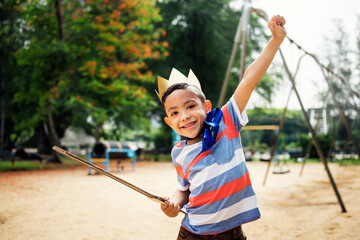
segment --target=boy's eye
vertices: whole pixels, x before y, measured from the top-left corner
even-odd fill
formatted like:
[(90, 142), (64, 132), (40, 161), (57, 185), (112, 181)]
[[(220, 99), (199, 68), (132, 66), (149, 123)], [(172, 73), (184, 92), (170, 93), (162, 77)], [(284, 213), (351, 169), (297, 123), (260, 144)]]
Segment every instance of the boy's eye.
[(196, 106), (194, 105), (190, 105), (189, 104), (188, 109), (194, 108)]
[(171, 116), (175, 116), (178, 112), (175, 111), (175, 112), (170, 113)]

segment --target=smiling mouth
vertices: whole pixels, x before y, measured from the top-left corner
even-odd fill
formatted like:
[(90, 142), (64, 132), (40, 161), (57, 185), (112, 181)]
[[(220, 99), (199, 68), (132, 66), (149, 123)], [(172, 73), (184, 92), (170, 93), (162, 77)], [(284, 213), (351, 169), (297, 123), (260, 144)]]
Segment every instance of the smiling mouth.
[(189, 129), (193, 127), (195, 125), (196, 121), (192, 121), (194, 122), (191, 122), (181, 127), (183, 129)]

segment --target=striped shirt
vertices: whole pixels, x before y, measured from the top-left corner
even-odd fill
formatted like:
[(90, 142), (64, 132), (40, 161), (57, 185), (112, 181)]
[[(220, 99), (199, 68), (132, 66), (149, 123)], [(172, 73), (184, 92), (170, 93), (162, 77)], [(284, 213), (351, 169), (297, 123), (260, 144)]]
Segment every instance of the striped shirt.
[(190, 145), (186, 145), (186, 140), (182, 141), (173, 148), (172, 153), (173, 163), (176, 169), (179, 185), (179, 189), (183, 191), (189, 190), (190, 192), (188, 204), (184, 206), (188, 214), (182, 222), (182, 226), (188, 230), (196, 234), (215, 234), (223, 232), (248, 222), (256, 220), (260, 218), (260, 214), (255, 193), (252, 187), (242, 147), (239, 133), (248, 120), (245, 110), (241, 114), (233, 97), (222, 109), (223, 116), (219, 124), (220, 126), (216, 141), (211, 149), (201, 152), (202, 148), (202, 141)]

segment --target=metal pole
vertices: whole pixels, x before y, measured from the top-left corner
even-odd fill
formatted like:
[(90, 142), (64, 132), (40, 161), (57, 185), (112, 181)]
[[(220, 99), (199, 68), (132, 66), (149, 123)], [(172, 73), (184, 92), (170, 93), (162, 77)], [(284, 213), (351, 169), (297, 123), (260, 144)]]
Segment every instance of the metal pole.
[[(254, 10), (252, 7), (245, 7), (242, 15), (239, 21), (237, 29), (234, 40), (234, 43), (231, 55), (227, 69), (224, 80), (220, 95), (218, 102), (218, 107), (222, 107), (222, 105), (224, 101), (225, 96), (232, 67), (235, 59), (236, 53), (240, 44), (241, 34), (244, 34), (247, 30), (248, 21), (250, 13)], [(240, 72), (240, 76), (242, 76), (242, 72)]]
[[(312, 143), (312, 139), (310, 139), (308, 144), (307, 146), (306, 153), (304, 157), (304, 160), (303, 160), (301, 169), (299, 175), (301, 178), (307, 159), (308, 159), (311, 148), (313, 141)], [(326, 104), (329, 93), (328, 91), (327, 93), (324, 97), (324, 104), (322, 110), (325, 108), (326, 110)], [(320, 119), (318, 119), (315, 126), (315, 130), (316, 132), (318, 128), (320, 123)]]
[(222, 106), (225, 96), (231, 71), (236, 54), (240, 42), (241, 32), (242, 34), (241, 27), (243, 23), (243, 16), (241, 16), (239, 20), (239, 21), (236, 33), (234, 38), (234, 42), (232, 51), (228, 65), (224, 80), (220, 95), (218, 102), (218, 107), (222, 107)]
[(331, 173), (327, 163), (327, 159), (325, 158), (314, 130), (311, 125), (307, 114), (303, 105), (299, 94), (296, 88), (294, 79), (292, 77), (289, 70), (284, 57), (282, 53), (281, 49), (279, 49), (279, 52), (282, 59), (285, 70), (286, 71), (291, 82), (294, 90), (297, 97), (308, 128), (311, 133), (312, 137), (314, 143), (318, 154), (320, 158), (323, 163), (329, 179), (342, 210), (342, 212), (346, 212), (346, 209), (341, 197)]
[(244, 73), (245, 65), (246, 48), (246, 44), (247, 30), (249, 19), (250, 13), (252, 8), (245, 8), (244, 13), (244, 18), (243, 23), (241, 27), (242, 33), (242, 42), (240, 63), (239, 82), (240, 83), (242, 79)]
[[(277, 146), (277, 142), (279, 138), (280, 134), (282, 130), (286, 114), (288, 105), (290, 100), (290, 98), (294, 88), (292, 87), (289, 92), (286, 104), (283, 111), (282, 117), (280, 121), (279, 132), (277, 136), (276, 137), (275, 141), (271, 150), (271, 155), (267, 168), (263, 182), (263, 185), (265, 185), (267, 179), (268, 173), (270, 169), (273, 158), (274, 153)], [(293, 78), (294, 80), (297, 74), (302, 60), (305, 55), (304, 53), (299, 59), (295, 73)]]

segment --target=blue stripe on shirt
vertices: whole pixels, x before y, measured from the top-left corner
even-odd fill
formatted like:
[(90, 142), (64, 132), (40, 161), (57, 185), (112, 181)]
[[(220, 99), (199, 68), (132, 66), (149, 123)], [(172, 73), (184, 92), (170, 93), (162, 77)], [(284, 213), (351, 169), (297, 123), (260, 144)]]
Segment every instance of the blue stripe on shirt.
[[(214, 178), (210, 179), (194, 189), (192, 189), (191, 196), (189, 197), (197, 196), (214, 190), (217, 189), (222, 186), (241, 177), (246, 173), (248, 172), (244, 162), (243, 162), (238, 165), (237, 165), (225, 172)], [(191, 182), (191, 178), (189, 178), (190, 183)]]
[(187, 209), (187, 210), (189, 214), (204, 213), (210, 214), (215, 213), (219, 211), (219, 209), (223, 209), (232, 206), (232, 205), (237, 203), (241, 200), (248, 197), (255, 195), (253, 188), (249, 185), (240, 191), (233, 194), (224, 199), (208, 204), (202, 206), (198, 206)]

